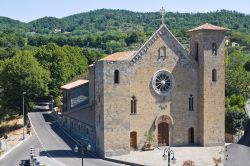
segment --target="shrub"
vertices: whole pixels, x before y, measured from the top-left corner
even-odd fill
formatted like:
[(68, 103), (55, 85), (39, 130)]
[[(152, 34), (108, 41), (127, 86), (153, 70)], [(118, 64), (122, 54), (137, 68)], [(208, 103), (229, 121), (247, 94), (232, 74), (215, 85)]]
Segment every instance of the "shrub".
[(230, 107), (226, 108), (225, 120), (225, 124), (226, 132), (228, 133), (235, 134), (238, 128), (239, 129), (244, 129), (244, 126), (247, 120), (247, 116), (245, 111), (243, 110), (245, 109), (240, 108), (237, 106), (232, 106), (234, 107)]
[(240, 108), (244, 108), (245, 104), (245, 98), (243, 96), (239, 95), (232, 95), (232, 97), (231, 95), (229, 99), (230, 101), (230, 106), (238, 106)]

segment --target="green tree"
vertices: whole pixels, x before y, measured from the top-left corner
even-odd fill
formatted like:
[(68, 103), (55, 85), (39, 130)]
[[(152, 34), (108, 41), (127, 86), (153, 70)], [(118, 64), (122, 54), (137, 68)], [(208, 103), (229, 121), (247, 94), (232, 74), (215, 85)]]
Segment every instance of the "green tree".
[(226, 87), (226, 96), (239, 95), (243, 95), (245, 98), (250, 92), (250, 87), (249, 89), (250, 81), (250, 73), (245, 70), (244, 65), (247, 62), (248, 58), (245, 54), (238, 50), (232, 49), (234, 50), (229, 51), (227, 56), (226, 57), (226, 67), (225, 71)]
[(230, 96), (234, 94), (237, 95), (243, 95), (245, 98), (250, 92), (250, 87), (249, 89), (250, 81), (250, 73), (245, 70), (243, 66), (239, 66), (231, 68), (226, 68), (226, 96)]
[(27, 97), (26, 101), (31, 101), (36, 96), (43, 96), (48, 94), (48, 84), (50, 80), (49, 76), (49, 72), (42, 67), (33, 56), (32, 52), (26, 51), (18, 51), (13, 58), (5, 60), (4, 64), (2, 65), (2, 69), (0, 75), (1, 80), (0, 85), (3, 89), (2, 96), (3, 99), (1, 104), (4, 109), (8, 114), (15, 113), (21, 113), (22, 99), (22, 92), (27, 92), (26, 97)]
[(245, 105), (246, 100), (245, 99), (243, 96), (239, 95), (237, 95), (233, 94), (233, 95), (229, 97), (229, 105), (232, 106), (236, 106), (243, 109)]
[(50, 93), (54, 96), (59, 96), (61, 95), (61, 91), (60, 87), (71, 80), (73, 77), (79, 74), (87, 71), (87, 61), (85, 57), (81, 56), (81, 49), (77, 47), (75, 48), (69, 46), (61, 47), (60, 47), (53, 43), (50, 43), (37, 49), (35, 56), (38, 60), (42, 66), (50, 71), (51, 79), (51, 81), (49, 85)]
[(93, 49), (84, 48), (82, 51), (82, 55), (87, 58), (89, 66), (91, 64), (92, 64), (98, 60), (104, 57), (105, 56), (101, 51)]
[(225, 128), (227, 133), (235, 134), (237, 130), (238, 129), (239, 129), (243, 130), (247, 120), (247, 116), (245, 111), (244, 110), (244, 109), (237, 107), (239, 106), (234, 106), (232, 107), (226, 108), (225, 115)]
[(133, 32), (129, 33), (127, 38), (125, 40), (127, 44), (127, 45), (131, 45), (131, 44), (136, 42), (143, 41), (147, 38), (146, 37), (144, 33), (145, 32)]

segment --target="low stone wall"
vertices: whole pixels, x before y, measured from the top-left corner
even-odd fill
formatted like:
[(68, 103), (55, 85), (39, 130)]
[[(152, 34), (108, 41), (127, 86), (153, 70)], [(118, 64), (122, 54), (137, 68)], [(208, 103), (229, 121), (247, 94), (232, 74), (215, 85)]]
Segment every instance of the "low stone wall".
[(225, 136), (225, 142), (228, 143), (238, 143), (238, 142), (243, 135), (244, 135), (244, 131), (240, 130), (238, 132), (234, 134), (226, 133)]
[(227, 133), (225, 135), (225, 142), (228, 143), (233, 143), (233, 136), (234, 135)]

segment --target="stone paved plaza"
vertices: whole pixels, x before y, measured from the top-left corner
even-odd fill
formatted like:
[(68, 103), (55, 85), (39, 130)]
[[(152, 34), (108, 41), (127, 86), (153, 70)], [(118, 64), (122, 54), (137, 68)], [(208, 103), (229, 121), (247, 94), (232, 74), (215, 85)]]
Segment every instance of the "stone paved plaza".
[[(213, 160), (214, 156), (216, 158), (220, 158), (220, 156), (223, 160), (224, 154), (219, 152), (224, 150), (224, 146), (217, 146), (215, 147), (171, 147), (172, 150), (174, 150), (176, 160), (176, 164), (173, 166), (182, 166), (184, 161), (189, 160), (191, 160), (195, 162), (195, 166), (211, 166), (215, 165)], [(112, 159), (134, 163), (143, 165), (154, 166), (166, 166), (167, 164), (167, 160), (163, 160), (162, 157), (164, 149), (164, 147), (160, 147), (160, 149), (157, 149), (157, 148), (153, 151), (146, 151), (148, 152), (140, 151), (131, 151), (129, 155), (125, 155), (119, 156), (109, 157)], [(220, 166), (224, 165), (222, 163), (218, 165)]]

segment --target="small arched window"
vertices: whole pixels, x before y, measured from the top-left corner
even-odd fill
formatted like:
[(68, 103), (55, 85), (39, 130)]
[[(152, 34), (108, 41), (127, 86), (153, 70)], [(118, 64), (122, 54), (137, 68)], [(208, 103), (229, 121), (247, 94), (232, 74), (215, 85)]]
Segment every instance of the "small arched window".
[(197, 41), (195, 44), (195, 59), (198, 63), (199, 59), (199, 45)]
[(136, 108), (137, 102), (136, 98), (134, 95), (131, 99), (131, 114), (136, 114), (137, 110)]
[(119, 84), (119, 70), (115, 70), (114, 73), (114, 82), (115, 84)]
[(217, 81), (217, 71), (218, 70), (214, 69), (212, 71), (212, 81), (215, 82)]
[(193, 95), (190, 95), (189, 100), (189, 111), (193, 111), (194, 109), (193, 103), (194, 99), (193, 100)]
[(217, 54), (217, 47), (216, 43), (212, 43), (212, 55), (216, 56)]
[(89, 134), (89, 128), (87, 126), (86, 130), (86, 134)]
[(159, 48), (158, 53), (158, 59), (160, 59), (165, 60), (166, 58), (166, 47), (165, 46), (161, 46), (163, 47)]
[(189, 139), (188, 137), (189, 143), (190, 144), (194, 144), (194, 128), (190, 127), (192, 128), (189, 128), (188, 133)]

